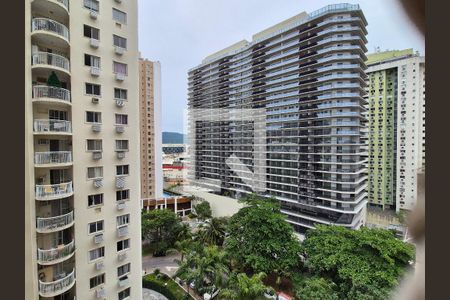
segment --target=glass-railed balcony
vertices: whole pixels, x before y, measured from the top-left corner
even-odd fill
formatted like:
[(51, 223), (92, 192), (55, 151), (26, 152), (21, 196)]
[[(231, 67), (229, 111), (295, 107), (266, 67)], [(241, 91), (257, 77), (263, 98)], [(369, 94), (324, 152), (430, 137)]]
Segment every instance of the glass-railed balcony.
[(319, 104), (317, 107), (321, 109), (326, 108), (343, 107), (356, 107), (360, 106), (360, 104), (356, 102), (342, 102), (340, 103), (331, 103)]
[(46, 52), (37, 52), (33, 54), (32, 55), (32, 64), (33, 66), (44, 65), (59, 68), (68, 72), (70, 72), (70, 66), (69, 59), (63, 56), (57, 54)]
[(59, 216), (45, 218), (37, 217), (36, 224), (36, 228), (37, 232), (44, 233), (59, 231), (69, 227), (73, 225), (74, 220), (73, 211), (69, 212), (69, 213)]
[(59, 246), (59, 247), (48, 249), (37, 249), (37, 258), (38, 262), (40, 265), (44, 265), (55, 264), (63, 261), (71, 257), (73, 254), (75, 250), (75, 245), (73, 240), (68, 244)]
[(73, 193), (73, 186), (72, 181), (64, 183), (47, 185), (36, 185), (36, 199), (39, 200), (45, 201), (49, 200), (62, 198), (71, 196)]
[(274, 102), (266, 104), (267, 109), (268, 108), (271, 107), (275, 107), (288, 105), (293, 104), (298, 104), (299, 102), (299, 100), (297, 99), (290, 99), (292, 100), (288, 100), (279, 102)]
[(68, 28), (64, 25), (56, 21), (46, 18), (33, 18), (32, 23), (32, 31), (33, 33), (37, 31), (43, 31), (58, 35), (68, 41), (69, 41), (69, 32)]
[(51, 151), (49, 152), (39, 152), (35, 153), (35, 164), (36, 166), (40, 166), (60, 164), (71, 164), (72, 162), (72, 153), (69, 151)]
[(73, 269), (69, 274), (62, 278), (57, 280), (53, 281), (46, 282), (39, 280), (39, 294), (44, 297), (53, 297), (61, 294), (69, 290), (70, 290), (75, 283), (75, 269)]
[(44, 85), (36, 85), (34, 86), (33, 87), (33, 92), (32, 96), (34, 101), (59, 101), (65, 103), (70, 104), (71, 100), (71, 94), (69, 90), (62, 88)]
[(36, 120), (34, 120), (34, 133), (57, 133), (55, 134), (61, 133), (65, 133), (69, 134), (72, 132), (71, 123), (70, 121), (64, 120), (41, 119), (40, 119)]

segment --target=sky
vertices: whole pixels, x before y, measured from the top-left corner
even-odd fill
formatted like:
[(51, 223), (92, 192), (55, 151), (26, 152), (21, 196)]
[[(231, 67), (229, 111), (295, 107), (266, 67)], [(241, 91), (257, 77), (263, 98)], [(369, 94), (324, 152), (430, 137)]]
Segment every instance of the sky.
[[(161, 62), (162, 90), (162, 131), (183, 132), (183, 119), (187, 103), (187, 73), (189, 69), (200, 64), (203, 58), (243, 39), (251, 40), (252, 35), (273, 25), (304, 11), (308, 13), (330, 4), (342, 3), (338, 1), (321, 0), (163, 0), (138, 0), (139, 6), (139, 49), (143, 58)], [(344, 3), (360, 4), (368, 23), (367, 48), (369, 53), (374, 52), (377, 46), (382, 50), (390, 50), (412, 48), (425, 55), (425, 42), (409, 20), (396, 0), (364, 0), (356, 1), (348, 0)]]

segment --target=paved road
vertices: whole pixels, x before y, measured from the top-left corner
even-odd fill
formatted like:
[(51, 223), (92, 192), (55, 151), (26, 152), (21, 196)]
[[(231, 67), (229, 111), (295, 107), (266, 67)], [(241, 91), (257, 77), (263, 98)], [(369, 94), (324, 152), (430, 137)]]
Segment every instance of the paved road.
[(168, 298), (161, 294), (153, 290), (148, 289), (144, 288), (143, 289), (143, 300), (168, 300)]
[(142, 267), (144, 272), (148, 273), (152, 273), (155, 269), (159, 269), (160, 271), (169, 275), (169, 276), (173, 276), (178, 269), (178, 264), (173, 260), (182, 258), (179, 254), (172, 254), (174, 255), (169, 255), (162, 257), (144, 256), (142, 259)]

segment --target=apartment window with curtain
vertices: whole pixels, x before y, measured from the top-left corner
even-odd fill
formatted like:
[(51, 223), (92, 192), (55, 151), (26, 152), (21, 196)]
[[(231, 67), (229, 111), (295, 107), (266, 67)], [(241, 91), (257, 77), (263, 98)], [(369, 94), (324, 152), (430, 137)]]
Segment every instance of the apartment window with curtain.
[(103, 194), (94, 194), (92, 195), (88, 195), (88, 207), (98, 206), (103, 204)]
[(85, 37), (91, 38), (93, 39), (100, 40), (99, 37), (99, 29), (87, 25), (83, 25), (84, 38)]
[(105, 249), (104, 247), (100, 247), (89, 251), (89, 261), (98, 260), (96, 259), (103, 258), (105, 254)]
[(102, 140), (100, 139), (91, 139), (87, 140), (87, 151), (102, 151)]
[(101, 95), (101, 89), (100, 85), (96, 84), (89, 83), (85, 83), (85, 91), (86, 95), (102, 96)]
[(129, 165), (119, 165), (117, 166), (116, 167), (116, 175), (120, 176), (121, 175), (129, 175)]
[(94, 222), (88, 224), (88, 233), (91, 234), (99, 232), (102, 232), (104, 229), (104, 221), (102, 220)]
[(90, 287), (91, 289), (105, 283), (105, 273), (98, 275), (94, 277), (90, 278)]
[(124, 240), (118, 241), (117, 244), (117, 252), (119, 252), (130, 248), (130, 239), (126, 239)]
[(100, 57), (95, 56), (87, 54), (85, 54), (84, 57), (84, 62), (85, 66), (89, 66), (93, 67), (100, 68)]
[(121, 63), (114, 61), (113, 62), (113, 73), (118, 74), (120, 74), (127, 75), (127, 64)]
[(130, 288), (128, 288), (118, 293), (118, 299), (121, 300), (128, 299), (126, 298), (130, 297)]
[(84, 0), (84, 7), (92, 11), (99, 12), (99, 1), (95, 0)]
[(87, 170), (87, 175), (88, 179), (92, 179), (103, 178), (103, 167), (88, 167)]
[(128, 140), (116, 140), (116, 151), (128, 151), (129, 147), (128, 149)]
[(128, 189), (126, 190), (120, 190), (116, 191), (116, 201), (129, 200), (130, 196), (129, 197), (130, 191)]
[(89, 123), (102, 123), (101, 112), (86, 111), (86, 122)]
[(117, 35), (113, 35), (113, 45), (121, 48), (126, 49), (127, 47), (127, 39), (119, 36)]
[(126, 214), (126, 215), (117, 216), (116, 219), (117, 223), (117, 227), (118, 227), (129, 224), (130, 220), (130, 214)]
[(126, 100), (127, 98), (127, 91), (126, 89), (114, 88), (114, 97), (115, 99), (119, 99)]
[(130, 269), (131, 265), (132, 264), (128, 263), (127, 264), (120, 266), (117, 268), (117, 273), (118, 277), (121, 277), (129, 273), (130, 273), (131, 267)]
[(118, 10), (119, 9), (112, 8), (112, 12), (113, 20), (120, 23), (125, 24), (127, 23), (127, 16), (125, 12)]
[(115, 114), (115, 124), (118, 125), (128, 125), (128, 115), (126, 114)]

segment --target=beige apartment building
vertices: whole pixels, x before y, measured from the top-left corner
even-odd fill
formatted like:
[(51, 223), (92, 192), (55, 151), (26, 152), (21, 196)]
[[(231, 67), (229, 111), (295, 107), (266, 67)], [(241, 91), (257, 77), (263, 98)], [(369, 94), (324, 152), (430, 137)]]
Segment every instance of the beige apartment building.
[(161, 198), (163, 189), (162, 160), (162, 147), (161, 118), (161, 67), (160, 62), (139, 58), (140, 110), (140, 122), (141, 156), (141, 199), (152, 199)]
[(142, 299), (141, 278), (142, 273), (141, 258), (140, 205), (139, 124), (138, 77), (137, 0), (106, 0), (26, 0), (25, 19), (25, 118), (26, 122), (25, 183), (26, 190), (25, 203), (25, 296), (26, 300), (45, 299)]

